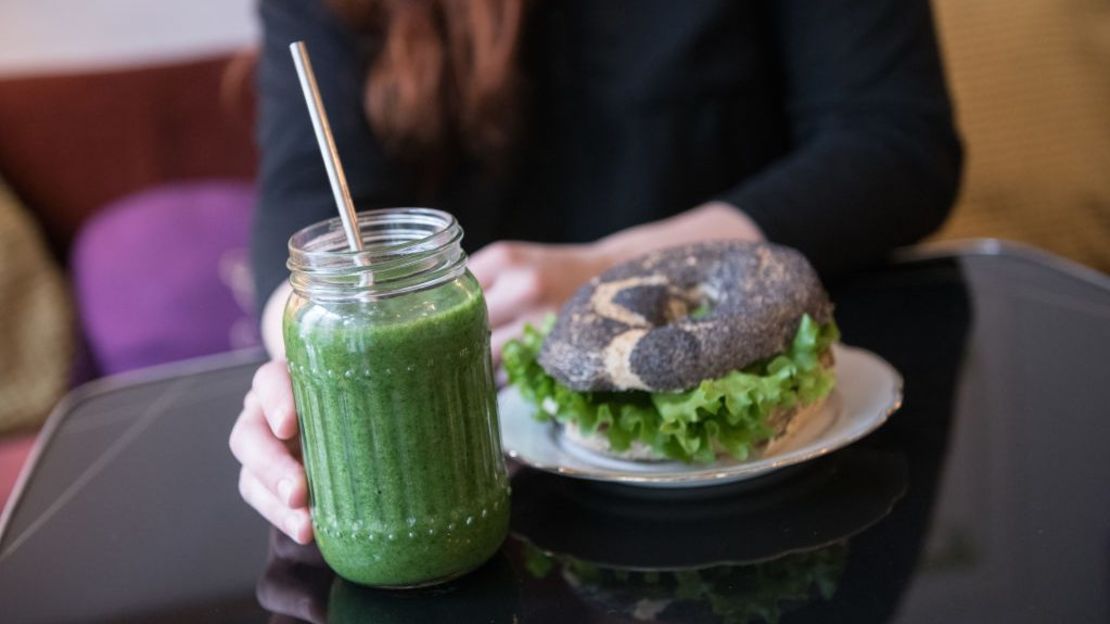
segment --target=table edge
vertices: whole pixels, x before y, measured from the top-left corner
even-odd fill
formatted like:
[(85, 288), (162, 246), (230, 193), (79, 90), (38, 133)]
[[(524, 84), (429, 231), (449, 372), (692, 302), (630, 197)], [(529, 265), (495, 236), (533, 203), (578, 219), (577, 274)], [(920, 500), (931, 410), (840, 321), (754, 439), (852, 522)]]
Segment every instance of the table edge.
[(179, 376), (206, 372), (264, 361), (264, 351), (259, 348), (248, 348), (163, 364), (100, 378), (78, 386), (63, 396), (48, 415), (27, 456), (8, 497), (7, 503), (0, 511), (0, 547), (4, 544), (9, 525), (38, 466), (42, 457), (53, 440), (57, 431), (76, 406), (88, 400), (124, 387), (131, 387), (152, 383)]
[(1026, 243), (1000, 238), (969, 238), (940, 241), (933, 241), (894, 250), (892, 258), (895, 264), (907, 264), (936, 259), (955, 258), (971, 256), (1011, 256), (1055, 270), (1110, 292), (1110, 276), (1097, 269)]

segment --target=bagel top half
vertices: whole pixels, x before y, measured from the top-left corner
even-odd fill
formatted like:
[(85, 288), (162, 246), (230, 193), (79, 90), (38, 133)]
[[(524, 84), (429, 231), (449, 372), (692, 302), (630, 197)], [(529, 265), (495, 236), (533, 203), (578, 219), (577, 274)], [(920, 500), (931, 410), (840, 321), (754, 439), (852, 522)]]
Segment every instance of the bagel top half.
[(804, 314), (823, 324), (831, 320), (832, 306), (815, 270), (800, 252), (781, 245), (735, 241), (712, 241), (660, 250), (612, 268), (584, 284), (562, 308), (538, 358), (542, 367), (557, 380), (574, 391), (681, 391), (784, 352), (792, 342)]

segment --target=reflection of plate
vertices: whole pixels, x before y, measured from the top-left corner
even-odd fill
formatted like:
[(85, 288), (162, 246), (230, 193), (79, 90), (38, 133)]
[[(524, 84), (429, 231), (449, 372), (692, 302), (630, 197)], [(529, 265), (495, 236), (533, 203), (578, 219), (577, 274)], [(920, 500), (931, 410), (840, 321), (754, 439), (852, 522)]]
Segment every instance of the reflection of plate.
[(634, 489), (572, 479), (524, 467), (513, 476), (512, 536), (522, 541), (524, 566), (535, 578), (549, 579), (557, 575), (579, 600), (610, 618), (622, 613), (628, 621), (683, 622), (705, 621), (754, 622), (778, 621), (781, 615), (807, 605), (812, 609), (831, 598), (841, 581), (852, 550), (852, 538), (882, 520), (905, 492), (908, 474), (905, 456), (860, 445), (775, 475), (774, 484), (763, 479), (711, 487), (684, 489)]
[[(695, 569), (718, 565), (757, 562), (824, 547), (850, 538), (886, 516), (906, 490), (907, 470), (904, 457), (864, 447), (854, 447), (794, 470), (777, 473), (785, 477), (768, 484), (766, 480), (733, 484), (714, 488), (637, 490), (563, 478), (536, 470), (522, 469), (513, 478), (512, 532), (546, 553), (570, 557), (604, 567), (646, 571)], [(640, 496), (635, 492), (652, 492), (651, 496)]]
[(749, 479), (821, 456), (852, 443), (879, 427), (902, 403), (902, 377), (892, 366), (880, 357), (863, 349), (835, 345), (835, 352), (838, 386), (824, 408), (778, 444), (773, 454), (740, 462), (731, 459), (721, 460), (709, 466), (676, 462), (629, 462), (601, 456), (564, 443), (555, 425), (534, 420), (535, 410), (511, 387), (499, 394), (502, 443), (510, 457), (538, 469), (577, 478), (659, 488), (699, 487)]
[(825, 610), (819, 603), (829, 601), (834, 595), (847, 568), (850, 546), (843, 541), (819, 549), (788, 554), (772, 560), (734, 565), (721, 565), (696, 569), (643, 571), (600, 566), (571, 557), (546, 553), (525, 544), (525, 568), (536, 578), (545, 579), (556, 573), (579, 601), (589, 606), (589, 611), (600, 617), (578, 617), (583, 620), (668, 623), (717, 622), (774, 624), (781, 621), (785, 614), (805, 608)]

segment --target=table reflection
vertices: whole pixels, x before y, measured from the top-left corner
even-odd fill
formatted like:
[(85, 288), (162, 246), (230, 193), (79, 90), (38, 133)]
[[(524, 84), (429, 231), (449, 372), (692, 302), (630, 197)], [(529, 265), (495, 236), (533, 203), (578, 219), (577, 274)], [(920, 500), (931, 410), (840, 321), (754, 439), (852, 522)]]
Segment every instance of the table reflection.
[(609, 615), (617, 613), (636, 621), (681, 622), (772, 622), (812, 601), (829, 601), (835, 594), (851, 552), (851, 538), (884, 518), (905, 492), (907, 473), (904, 456), (891, 452), (853, 449), (769, 480), (693, 490), (658, 491), (611, 487), (575, 482), (532, 470), (519, 472), (514, 481), (513, 537), (523, 541), (522, 558), (529, 575), (535, 579), (559, 578), (575, 600)]

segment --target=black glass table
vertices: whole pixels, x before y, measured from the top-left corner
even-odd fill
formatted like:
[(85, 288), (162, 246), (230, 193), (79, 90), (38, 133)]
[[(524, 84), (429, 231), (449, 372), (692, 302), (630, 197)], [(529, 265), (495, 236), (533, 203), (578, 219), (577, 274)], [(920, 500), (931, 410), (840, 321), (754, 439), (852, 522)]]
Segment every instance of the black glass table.
[(316, 553), (277, 536), (237, 497), (237, 466), (226, 448), (227, 435), (260, 354), (225, 355), (95, 383), (73, 394), (51, 418), (0, 524), (0, 622), (257, 622), (274, 621), (387, 622), (1109, 622), (1110, 607), (1110, 278), (1031, 250), (987, 242), (970, 246), (919, 251), (893, 266), (830, 284), (845, 342), (873, 350), (893, 363), (906, 378), (904, 407), (876, 432), (842, 451), (760, 480), (708, 489), (662, 492), (583, 483), (513, 465), (512, 535), (488, 565), (448, 585), (403, 593), (364, 589), (336, 579)]

